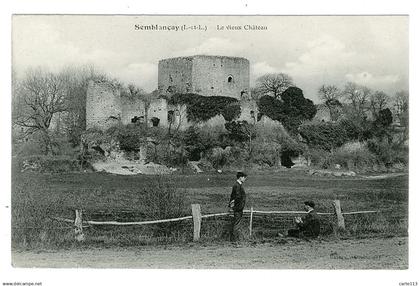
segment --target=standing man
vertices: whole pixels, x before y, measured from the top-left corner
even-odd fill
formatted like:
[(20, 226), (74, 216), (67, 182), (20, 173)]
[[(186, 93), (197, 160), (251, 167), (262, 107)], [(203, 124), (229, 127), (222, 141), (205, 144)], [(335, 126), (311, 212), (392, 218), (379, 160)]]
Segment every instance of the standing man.
[(230, 240), (233, 242), (239, 242), (240, 224), (243, 214), (243, 210), (245, 206), (246, 196), (245, 191), (242, 184), (246, 181), (247, 175), (242, 172), (238, 172), (236, 176), (237, 180), (232, 188), (232, 191), (229, 203), (229, 207), (233, 210), (234, 215), (232, 220)]

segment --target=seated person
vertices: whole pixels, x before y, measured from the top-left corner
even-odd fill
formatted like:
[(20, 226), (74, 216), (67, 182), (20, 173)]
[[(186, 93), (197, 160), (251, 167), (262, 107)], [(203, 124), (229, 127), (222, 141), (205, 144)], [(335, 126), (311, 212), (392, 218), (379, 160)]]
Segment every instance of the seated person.
[(288, 230), (288, 236), (296, 237), (300, 237), (315, 238), (319, 236), (320, 232), (320, 221), (319, 217), (317, 213), (314, 209), (316, 204), (312, 201), (304, 201), (304, 209), (308, 212), (303, 218), (299, 217), (295, 217), (295, 222), (297, 226), (297, 229), (292, 229)]

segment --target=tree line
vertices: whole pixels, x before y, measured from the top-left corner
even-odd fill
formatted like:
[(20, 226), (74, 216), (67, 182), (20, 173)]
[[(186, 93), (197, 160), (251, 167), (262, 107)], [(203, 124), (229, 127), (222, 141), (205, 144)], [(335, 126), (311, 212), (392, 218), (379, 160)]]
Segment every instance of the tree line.
[[(408, 139), (408, 93), (404, 91), (397, 92), (393, 97), (382, 91), (375, 91), (367, 87), (351, 82), (346, 83), (343, 88), (333, 85), (322, 84), (318, 90), (319, 101), (328, 109), (330, 122), (313, 123), (313, 119), (317, 112), (317, 106), (309, 99), (305, 97), (302, 90), (297, 86), (289, 75), (282, 73), (264, 75), (258, 78), (250, 96), (257, 101), (259, 112), (257, 120), (264, 115), (282, 124), (290, 135), (281, 143), (303, 141), (308, 145), (330, 150), (352, 140), (364, 141), (374, 138), (381, 143), (385, 137), (389, 139), (393, 120), (397, 119), (403, 135), (400, 143)], [(67, 67), (56, 73), (39, 69), (29, 69), (22, 78), (13, 77), (12, 121), (14, 128), (19, 129), (19, 136), (26, 138), (39, 138), (45, 154), (59, 154), (56, 147), (65, 141), (73, 147), (79, 146), (82, 135), (86, 128), (86, 92), (90, 80), (98, 80), (111, 82), (122, 90), (124, 96), (144, 99), (146, 108), (157, 92), (147, 93), (133, 84), (125, 85), (100, 71), (93, 66), (84, 66), (80, 67)], [(253, 139), (259, 134), (252, 123), (236, 122), (232, 119), (225, 126), (231, 141), (246, 144), (246, 149), (252, 154)], [(292, 152), (302, 152), (301, 145)]]

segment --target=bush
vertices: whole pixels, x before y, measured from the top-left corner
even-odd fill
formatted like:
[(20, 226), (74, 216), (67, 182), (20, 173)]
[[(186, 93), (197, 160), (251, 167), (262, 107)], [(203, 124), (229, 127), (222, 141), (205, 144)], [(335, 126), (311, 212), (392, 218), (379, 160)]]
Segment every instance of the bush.
[(324, 168), (329, 168), (332, 164), (330, 161), (330, 152), (326, 151), (327, 150), (321, 149), (311, 148), (304, 153), (305, 158), (309, 159), (311, 163), (311, 165), (320, 167), (326, 169)]
[(367, 141), (367, 146), (370, 151), (377, 156), (379, 160), (387, 166), (391, 166), (392, 164), (396, 164), (400, 163), (406, 165), (408, 164), (408, 147), (403, 145), (391, 144), (384, 140), (375, 139), (371, 139)]
[(13, 142), (12, 147), (12, 153), (13, 155), (22, 156), (39, 155), (43, 155), (45, 149), (41, 141), (35, 138), (28, 138), (28, 139), (22, 142)]
[(251, 137), (251, 139), (255, 138), (256, 134), (254, 125), (250, 124), (246, 121), (231, 121), (233, 122), (229, 122), (225, 123), (225, 127), (227, 131), (228, 130), (229, 134), (228, 135), (231, 140), (238, 142), (246, 142), (250, 140)]
[(216, 147), (207, 152), (206, 152), (205, 156), (203, 160), (205, 162), (209, 162), (214, 169), (220, 169), (224, 167), (235, 167), (236, 169), (245, 166), (248, 162), (249, 158), (249, 154), (246, 147), (239, 144), (238, 145), (228, 146), (226, 148)]
[(214, 147), (208, 155), (207, 158), (212, 164), (212, 166), (216, 169), (218, 169), (226, 165), (227, 165), (229, 157), (231, 156), (231, 147), (227, 147), (224, 149), (220, 147)]
[(67, 244), (73, 243), (73, 234), (65, 224), (65, 223), (51, 219), (66, 210), (63, 210), (63, 201), (59, 199), (53, 202), (45, 203), (38, 197), (24, 189), (15, 189), (12, 198), (11, 220), (12, 226), (12, 230), (11, 234), (12, 240), (12, 247), (17, 247), (26, 249), (49, 246), (58, 247)]
[(332, 164), (339, 164), (344, 167), (348, 169), (355, 169), (360, 170), (372, 168), (378, 164), (377, 157), (369, 151), (367, 147), (359, 142), (352, 142), (354, 143), (349, 143), (339, 148), (332, 152), (331, 159)]
[(311, 160), (311, 164), (325, 169), (330, 168), (334, 168), (337, 163), (342, 167), (348, 169), (363, 170), (375, 168), (379, 163), (377, 157), (371, 152), (368, 149), (364, 143), (356, 142), (351, 142), (346, 144), (339, 148), (335, 149), (330, 152), (322, 149), (310, 149), (305, 153), (305, 157), (309, 158)]
[(145, 140), (148, 135), (146, 126), (143, 124), (130, 124), (126, 125), (117, 125), (110, 128), (105, 132), (119, 142), (120, 149), (126, 151), (138, 151), (141, 145)]
[(223, 132), (218, 128), (206, 128), (200, 129), (194, 126), (191, 126), (186, 130), (181, 139), (185, 145), (185, 149), (187, 150), (189, 155), (189, 160), (196, 161), (200, 160), (202, 153), (212, 149), (213, 147), (220, 146), (220, 137)]
[[(177, 189), (174, 182), (169, 178), (162, 176), (157, 176), (155, 180), (151, 181), (142, 192), (144, 194), (142, 197), (144, 210), (148, 218), (157, 220), (162, 219), (175, 218), (185, 216), (188, 212), (188, 203), (186, 191), (182, 189)], [(179, 228), (177, 223), (172, 223), (168, 224), (159, 224), (154, 227), (155, 235), (161, 236), (170, 234)]]
[(20, 170), (29, 170), (41, 172), (52, 173), (63, 173), (76, 171), (80, 171), (81, 167), (79, 160), (73, 158), (68, 156), (59, 156), (37, 155), (28, 156), (21, 159), (20, 166)]
[(303, 125), (299, 128), (299, 132), (302, 137), (309, 146), (316, 149), (322, 149), (327, 151), (331, 151), (334, 148), (338, 147), (342, 145), (349, 139), (346, 130), (342, 128), (339, 124), (331, 122), (323, 122), (321, 123), (312, 123)]
[(142, 198), (142, 204), (145, 208), (144, 210), (148, 218), (153, 219), (159, 219), (174, 218), (182, 216), (188, 213), (187, 206), (188, 208), (188, 203), (186, 191), (181, 189), (177, 189), (173, 180), (169, 177), (159, 175), (153, 180), (149, 181), (148, 185), (142, 190), (143, 195)]
[(282, 149), (282, 145), (279, 144), (275, 142), (254, 142), (252, 150), (252, 162), (253, 162), (259, 165), (266, 165), (271, 167), (279, 164), (281, 159)]
[(187, 150), (186, 151), (183, 145), (177, 146), (170, 142), (170, 140), (166, 140), (159, 143), (153, 143), (147, 145), (146, 154), (146, 160), (149, 161), (160, 164), (172, 167), (186, 166), (188, 162), (188, 158), (189, 154)]

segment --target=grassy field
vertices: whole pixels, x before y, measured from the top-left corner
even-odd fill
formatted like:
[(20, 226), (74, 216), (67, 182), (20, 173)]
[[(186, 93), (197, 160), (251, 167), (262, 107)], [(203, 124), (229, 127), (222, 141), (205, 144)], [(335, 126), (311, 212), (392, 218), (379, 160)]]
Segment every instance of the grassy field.
[[(156, 218), (156, 213), (152, 215), (150, 209), (151, 196), (162, 184), (172, 186), (183, 200), (176, 206), (178, 215), (190, 215), (190, 203), (201, 203), (202, 213), (225, 212), (231, 189), (236, 177), (233, 173), (184, 175), (150, 176), (141, 175), (131, 176), (124, 176), (101, 173), (46, 174), (13, 172), (12, 181), (12, 247), (20, 249), (83, 247), (104, 247), (164, 243), (184, 243), (192, 240), (192, 225), (191, 221), (168, 224), (128, 227), (94, 226), (85, 229), (86, 241), (82, 246), (74, 242), (71, 224), (55, 221), (52, 217), (74, 218), (74, 209), (83, 209), (85, 218), (99, 220), (139, 221)], [(319, 212), (333, 212), (332, 200), (339, 199), (344, 212), (366, 210), (381, 210), (378, 214), (346, 216), (347, 232), (337, 234), (344, 237), (407, 236), (408, 204), (408, 175), (378, 179), (309, 176), (305, 172), (291, 169), (274, 172), (266, 172), (250, 174), (245, 186), (247, 193), (247, 208), (252, 207), (258, 210), (303, 210), (303, 200), (313, 199)], [(272, 238), (292, 226), (293, 216), (259, 216), (254, 217), (254, 240), (261, 241)], [(228, 218), (204, 219), (202, 227), (203, 240), (216, 241), (225, 239)], [(323, 221), (323, 236), (337, 235), (334, 216), (324, 216)], [(170, 211), (161, 214), (165, 217), (171, 217), (174, 213), (171, 206)]]

